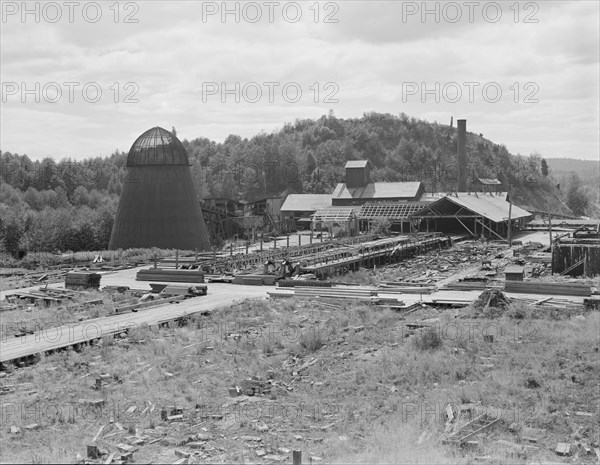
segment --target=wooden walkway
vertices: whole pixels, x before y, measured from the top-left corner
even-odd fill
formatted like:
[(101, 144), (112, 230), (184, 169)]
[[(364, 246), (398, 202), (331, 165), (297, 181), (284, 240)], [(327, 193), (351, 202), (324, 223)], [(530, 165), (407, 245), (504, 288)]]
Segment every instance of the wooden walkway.
[(131, 331), (142, 325), (157, 325), (182, 318), (188, 315), (207, 313), (219, 307), (226, 306), (245, 298), (262, 298), (267, 297), (265, 288), (253, 286), (234, 286), (227, 284), (215, 283), (209, 285), (208, 295), (185, 300), (179, 303), (169, 304), (140, 311), (87, 320), (80, 322), (58, 327), (49, 328), (24, 336), (3, 338), (0, 342), (0, 364), (15, 360), (31, 358), (37, 354), (43, 353), (84, 343), (126, 331), (129, 327)]

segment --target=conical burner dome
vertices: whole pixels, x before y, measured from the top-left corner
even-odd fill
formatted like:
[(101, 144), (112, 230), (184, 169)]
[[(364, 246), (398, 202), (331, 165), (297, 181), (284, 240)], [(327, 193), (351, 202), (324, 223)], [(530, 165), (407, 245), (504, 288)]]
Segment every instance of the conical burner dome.
[(174, 134), (160, 127), (155, 127), (145, 132), (136, 139), (129, 152), (127, 163), (127, 173), (125, 177), (109, 245), (109, 249), (146, 248), (155, 247), (188, 250), (206, 250), (210, 247), (207, 230), (203, 218), (192, 179), (187, 153), (184, 146)]

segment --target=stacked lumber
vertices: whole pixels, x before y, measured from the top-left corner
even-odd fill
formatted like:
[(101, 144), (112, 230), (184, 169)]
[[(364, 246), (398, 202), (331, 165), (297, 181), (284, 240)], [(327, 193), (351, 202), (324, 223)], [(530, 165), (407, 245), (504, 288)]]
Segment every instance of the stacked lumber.
[(278, 282), (278, 287), (315, 287), (332, 287), (332, 283), (329, 281), (319, 281), (297, 280), (291, 280), (285, 279), (287, 280), (282, 280)]
[(444, 286), (443, 289), (454, 290), (484, 290), (489, 286), (484, 282), (455, 282), (453, 283), (449, 283)]
[(91, 272), (81, 272), (71, 271), (66, 274), (65, 283), (65, 287), (68, 289), (87, 288), (91, 288), (98, 289), (100, 286), (101, 275), (97, 273)]
[(273, 275), (257, 274), (239, 274), (234, 277), (232, 284), (255, 285), (274, 285), (276, 280), (277, 276)]
[(57, 294), (52, 292), (48, 289), (41, 288), (37, 291), (33, 290), (29, 291), (19, 291), (13, 292), (5, 297), (7, 301), (12, 302), (17, 301), (17, 299), (25, 300), (31, 302), (35, 302), (42, 301), (46, 303), (59, 303), (66, 299), (71, 299), (72, 296), (64, 294)]
[(346, 299), (363, 301), (371, 303), (386, 305), (405, 305), (399, 299), (391, 297), (379, 297), (377, 289), (373, 288), (355, 286), (353, 287), (348, 286), (332, 287), (325, 288), (296, 286), (292, 288), (280, 289), (278, 288), (267, 293), (272, 297), (292, 297), (316, 299), (334, 299), (337, 301), (341, 299)]
[(387, 287), (431, 287), (426, 284), (418, 283), (417, 282), (403, 281), (397, 282), (399, 281), (390, 282), (392, 281), (386, 281), (381, 284), (381, 285)]
[(141, 281), (156, 281), (175, 282), (198, 283), (204, 283), (204, 272), (196, 270), (167, 269), (157, 268), (150, 268), (148, 269), (140, 270), (136, 275), (136, 280)]
[(532, 263), (541, 263), (550, 264), (552, 260), (552, 254), (550, 253), (538, 252), (527, 256), (527, 260)]
[(416, 285), (413, 287), (406, 286), (398, 287), (389, 286), (385, 285), (380, 285), (381, 292), (389, 294), (429, 294), (435, 290), (435, 287), (430, 285)]
[(201, 285), (194, 286), (172, 285), (168, 285), (163, 288), (160, 292), (161, 295), (166, 296), (179, 296), (192, 297), (200, 295), (207, 295), (207, 287), (206, 283)]
[(507, 281), (505, 285), (505, 292), (536, 294), (559, 295), (580, 296), (589, 297), (591, 294), (591, 289), (590, 285), (575, 283), (553, 282), (529, 282)]

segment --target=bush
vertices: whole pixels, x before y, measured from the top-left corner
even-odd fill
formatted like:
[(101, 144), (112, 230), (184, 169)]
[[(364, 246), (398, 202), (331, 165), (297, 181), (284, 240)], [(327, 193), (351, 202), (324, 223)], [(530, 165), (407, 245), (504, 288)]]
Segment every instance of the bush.
[(309, 330), (301, 334), (300, 339), (300, 346), (308, 352), (315, 352), (325, 345), (321, 332), (317, 329), (315, 330)]
[(438, 333), (432, 329), (421, 332), (414, 337), (412, 341), (414, 345), (417, 349), (422, 351), (429, 350), (434, 350), (439, 348), (442, 344), (442, 340)]

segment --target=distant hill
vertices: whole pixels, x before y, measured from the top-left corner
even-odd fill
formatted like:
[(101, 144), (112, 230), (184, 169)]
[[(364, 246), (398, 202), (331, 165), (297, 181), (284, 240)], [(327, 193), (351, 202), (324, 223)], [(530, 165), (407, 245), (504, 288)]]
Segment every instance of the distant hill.
[(546, 161), (550, 170), (553, 175), (558, 176), (562, 174), (567, 174), (573, 172), (583, 179), (589, 178), (600, 177), (600, 160), (582, 160), (566, 158), (547, 158)]

